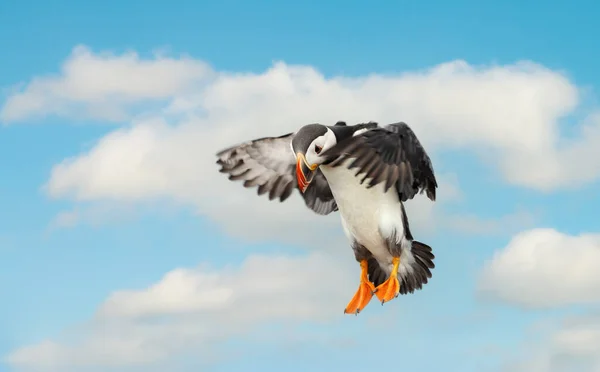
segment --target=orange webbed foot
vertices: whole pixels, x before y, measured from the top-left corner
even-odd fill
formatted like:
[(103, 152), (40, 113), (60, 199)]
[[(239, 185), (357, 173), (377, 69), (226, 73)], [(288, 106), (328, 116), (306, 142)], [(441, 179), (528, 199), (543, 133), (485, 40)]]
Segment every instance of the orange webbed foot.
[(345, 314), (357, 314), (361, 311), (367, 306), (371, 299), (375, 290), (373, 283), (368, 280), (367, 273), (367, 260), (360, 261), (361, 269), (361, 280), (357, 291), (346, 307), (344, 311)]
[(392, 260), (393, 265), (394, 265), (389, 277), (387, 280), (376, 287), (375, 292), (376, 295), (383, 305), (384, 303), (389, 301), (397, 297), (399, 293), (400, 289), (400, 283), (398, 279), (398, 269), (400, 260), (399, 257), (394, 257)]

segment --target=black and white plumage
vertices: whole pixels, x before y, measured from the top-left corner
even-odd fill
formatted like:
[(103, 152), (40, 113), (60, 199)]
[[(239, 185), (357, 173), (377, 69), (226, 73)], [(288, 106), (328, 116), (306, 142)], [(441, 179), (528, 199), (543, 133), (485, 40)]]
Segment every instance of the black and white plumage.
[[(291, 142), (295, 133), (291, 133), (278, 137), (266, 137), (243, 143), (221, 151), (217, 154), (219, 158), (217, 162), (221, 167), (220, 172), (229, 174), (229, 180), (244, 180), (244, 187), (258, 187), (258, 195), (267, 194), (270, 200), (278, 199), (282, 202), (286, 200), (298, 186), (295, 173), (296, 159), (291, 149)], [(314, 179), (309, 188), (302, 195), (307, 206), (315, 212), (322, 215), (328, 214), (338, 209), (328, 184), (322, 173), (318, 171), (315, 175)]]
[[(402, 122), (381, 126), (374, 122), (348, 126), (342, 121), (333, 126), (314, 124), (305, 125), (296, 132), (277, 137), (262, 138), (231, 147), (217, 154), (221, 172), (228, 173), (231, 180), (243, 180), (246, 187), (258, 187), (258, 195), (268, 193), (270, 199), (286, 200), (297, 187), (307, 206), (320, 215), (340, 211), (343, 228), (352, 245), (356, 260), (360, 262), (369, 288), (375, 287), (387, 290), (391, 284), (396, 295), (410, 293), (422, 288), (431, 276), (434, 256), (430, 247), (413, 239), (402, 202), (412, 199), (417, 193), (424, 192), (430, 200), (435, 201), (437, 184), (430, 158), (409, 126)], [(399, 283), (395, 287), (386, 280), (396, 269)], [(361, 311), (368, 300), (356, 300), (358, 304), (350, 312)], [(389, 301), (391, 295), (378, 293), (379, 299)], [(354, 299), (363, 297), (360, 287)]]
[(414, 133), (406, 123), (398, 123), (389, 125), (384, 128), (374, 128), (344, 141), (326, 152), (327, 159), (337, 158), (335, 162), (330, 165), (335, 167), (346, 159), (355, 158), (347, 168), (352, 169), (358, 169), (357, 175), (364, 174), (361, 182), (367, 179), (372, 180), (367, 184), (371, 187), (381, 182), (385, 182), (384, 192), (395, 185), (403, 201), (413, 198), (418, 191), (425, 191), (431, 200), (435, 201), (437, 184), (434, 175), (431, 162)]

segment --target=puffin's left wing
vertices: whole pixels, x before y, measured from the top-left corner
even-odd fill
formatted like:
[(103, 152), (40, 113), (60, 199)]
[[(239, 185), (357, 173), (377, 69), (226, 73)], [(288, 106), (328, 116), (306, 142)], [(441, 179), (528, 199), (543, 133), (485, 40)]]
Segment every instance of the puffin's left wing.
[(330, 166), (340, 166), (346, 159), (355, 158), (348, 166), (349, 169), (358, 168), (357, 176), (364, 174), (362, 182), (369, 178), (368, 188), (384, 182), (386, 191), (395, 184), (402, 201), (410, 200), (419, 192), (425, 191), (429, 199), (435, 200), (437, 184), (430, 158), (409, 126), (405, 123), (400, 122), (367, 130), (360, 134), (342, 141), (322, 154), (331, 161)]
[[(286, 200), (297, 186), (296, 174), (295, 170), (296, 160), (291, 149), (291, 143), (294, 133), (289, 133), (279, 137), (266, 137), (250, 141), (228, 148), (217, 153), (217, 162), (221, 167), (220, 172), (229, 174), (229, 180), (244, 180), (244, 187), (258, 187), (258, 195), (268, 194), (270, 200), (279, 198), (281, 202)], [(312, 182), (302, 195), (306, 205), (316, 213), (325, 215), (338, 210), (337, 205), (326, 180), (320, 169), (315, 175)]]

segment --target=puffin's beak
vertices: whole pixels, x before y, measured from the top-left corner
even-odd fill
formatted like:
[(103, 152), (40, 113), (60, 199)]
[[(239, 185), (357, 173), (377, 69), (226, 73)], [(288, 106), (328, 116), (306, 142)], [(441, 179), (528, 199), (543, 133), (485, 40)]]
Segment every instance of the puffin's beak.
[(318, 166), (317, 164), (309, 165), (306, 160), (305, 156), (301, 153), (297, 153), (297, 158), (296, 173), (298, 185), (302, 193), (304, 193), (311, 182), (314, 176), (315, 171)]

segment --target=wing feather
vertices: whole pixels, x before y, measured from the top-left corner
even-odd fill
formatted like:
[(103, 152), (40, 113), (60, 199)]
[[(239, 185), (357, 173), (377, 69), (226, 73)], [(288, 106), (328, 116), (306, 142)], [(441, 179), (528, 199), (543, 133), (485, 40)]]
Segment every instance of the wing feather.
[[(290, 197), (294, 189), (298, 189), (295, 170), (295, 158), (291, 148), (291, 143), (294, 133), (289, 133), (279, 137), (266, 137), (246, 142), (223, 150), (217, 153), (217, 162), (221, 167), (219, 171), (228, 174), (231, 181), (244, 181), (243, 185), (247, 188), (257, 187), (257, 195), (263, 195), (267, 193), (269, 200), (279, 199), (281, 203)], [(302, 196), (307, 207), (312, 209), (315, 213), (325, 215), (338, 210), (335, 200), (326, 179), (319, 169), (310, 185)]]
[(356, 176), (362, 175), (361, 184), (370, 178), (367, 187), (372, 187), (383, 182), (385, 191), (395, 185), (403, 201), (411, 199), (419, 192), (425, 192), (429, 199), (435, 200), (437, 183), (430, 158), (411, 128), (405, 122), (400, 122), (381, 127), (371, 128), (360, 134), (344, 140), (321, 155), (327, 157), (330, 162), (330, 166), (340, 166), (347, 159), (355, 159), (347, 165), (349, 169), (357, 169)]

